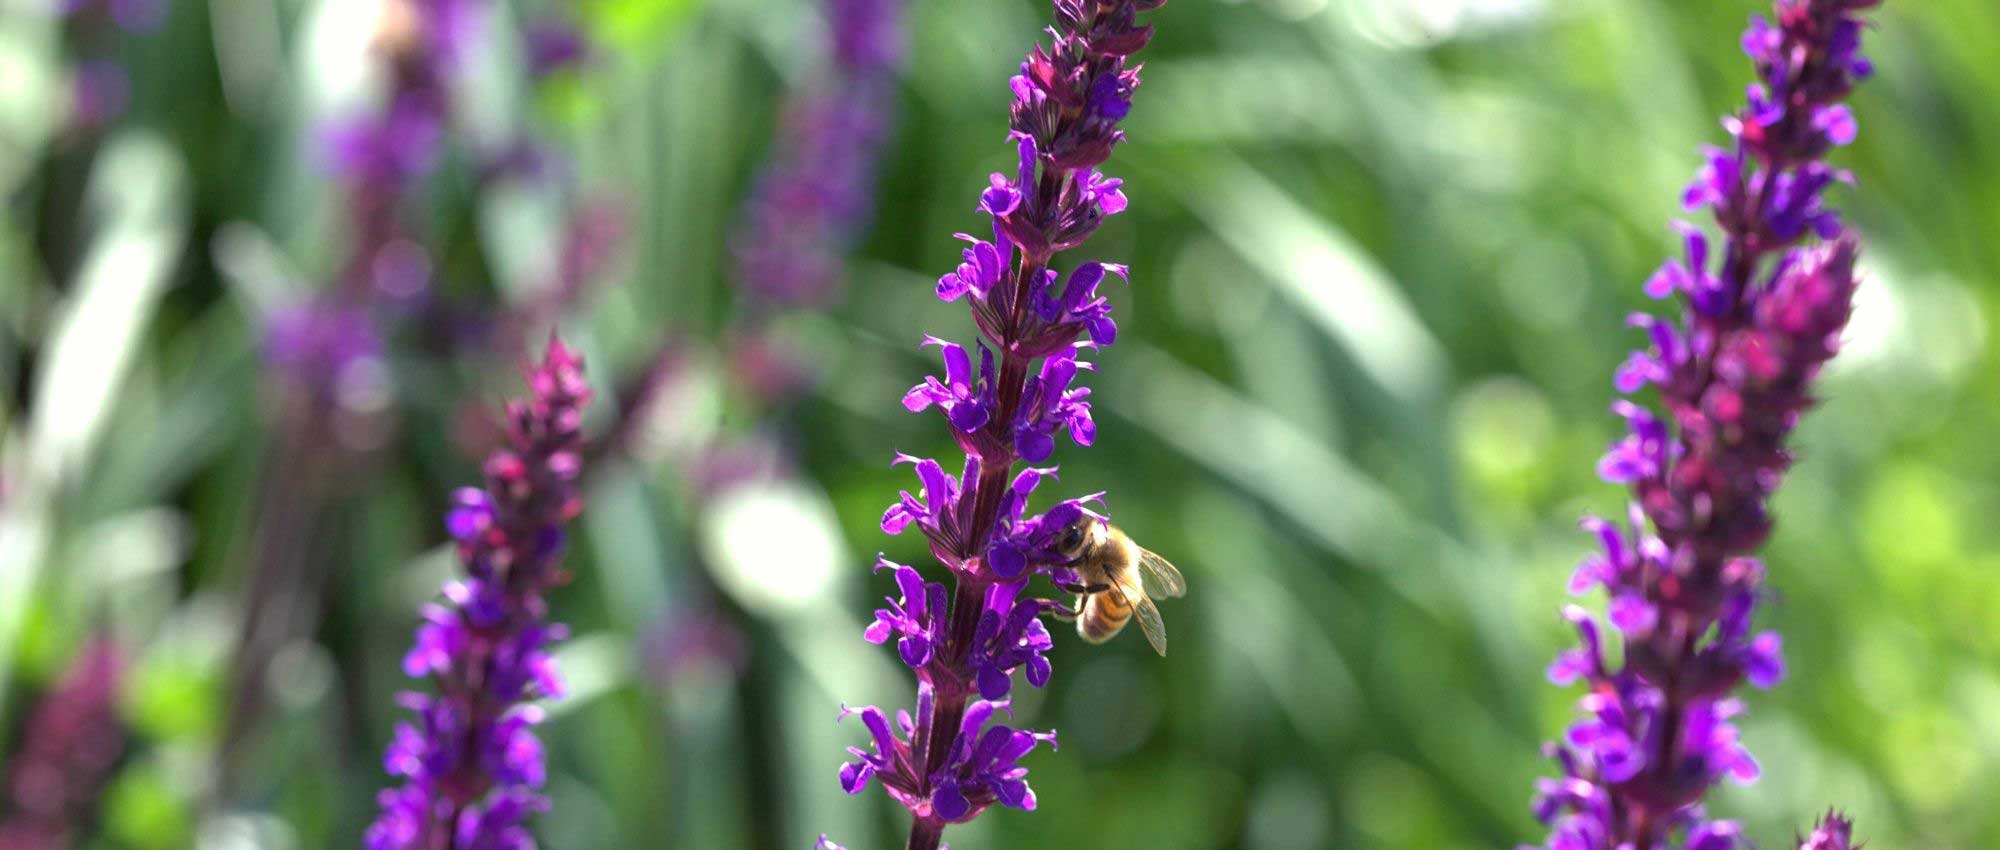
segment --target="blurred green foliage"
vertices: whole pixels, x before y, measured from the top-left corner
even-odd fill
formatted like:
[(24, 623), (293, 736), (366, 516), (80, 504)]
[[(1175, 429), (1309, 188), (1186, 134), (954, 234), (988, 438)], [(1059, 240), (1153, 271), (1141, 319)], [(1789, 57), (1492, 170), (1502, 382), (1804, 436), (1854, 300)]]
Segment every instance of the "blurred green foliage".
[[(1098, 358), (1099, 445), (1058, 451), (1066, 493), (1105, 489), (1120, 525), (1183, 566), (1193, 593), (1165, 610), (1176, 652), (1162, 661), (1129, 638), (1101, 648), (1059, 637), (1051, 688), (1019, 696), (1016, 719), (1061, 729), (1063, 749), (1030, 759), (1040, 812), (999, 812), (949, 836), (954, 847), (1478, 848), (1540, 840), (1527, 808), (1540, 745), (1567, 724), (1575, 694), (1545, 684), (1540, 668), (1567, 637), (1557, 616), (1567, 572), (1588, 547), (1576, 517), (1619, 507), (1591, 470), (1618, 425), (1605, 409), (1645, 274), (1670, 251), (1675, 199), (1749, 78), (1736, 35), (1756, 4), (1601, 0), (1178, 0), (1162, 11), (1116, 173), (1133, 201), (1081, 253), (1133, 265), (1133, 285), (1115, 290), (1122, 340)], [(546, 725), (554, 809), (540, 821), (545, 847), (803, 848), (824, 831), (854, 848), (896, 845), (904, 825), (881, 794), (845, 798), (833, 777), (860, 728), (833, 723), (839, 704), (907, 705), (911, 683), (891, 654), (858, 638), (884, 580), (865, 571), (873, 551), (920, 563), (916, 540), (883, 538), (876, 518), (907, 480), (890, 453), (948, 454), (945, 430), (896, 403), (931, 364), (914, 347), (923, 334), (970, 335), (963, 308), (930, 298), (989, 171), (1007, 167), (1005, 82), (1048, 14), (1040, 3), (943, 0), (910, 5), (909, 59), (877, 210), (840, 303), (781, 325), (820, 379), (800, 404), (770, 410), (730, 384), (722, 341), (742, 313), (726, 249), (786, 88), (812, 79), (821, 21), (802, 0), (586, 0), (575, 7), (604, 53), (577, 75), (528, 91), (499, 35), (558, 4), (499, 3), (455, 134), (476, 142), (525, 124), (574, 158), (576, 185), (540, 196), (480, 194), (463, 140), (420, 197), (422, 232), (456, 296), (521, 300), (566, 202), (614, 197), (631, 219), (624, 258), (564, 324), (608, 396), (667, 339), (687, 353), (648, 459), (597, 469), (558, 613), (576, 632), (562, 659), (577, 692)], [(309, 544), (329, 592), (307, 637), (281, 649), (264, 714), (229, 784), (218, 769), (231, 654), (273, 424), (255, 322), (270, 299), (329, 278), (339, 258), (338, 196), (322, 173), (315, 128), (365, 98), (365, 1), (178, 1), (157, 34), (119, 36), (108, 49), (134, 76), (131, 112), (101, 137), (79, 138), (56, 122), (71, 48), (35, 1), (0, 0), (0, 553), (0, 712), (8, 735), (91, 629), (111, 627), (136, 658), (123, 710), (135, 737), (89, 833), (93, 847), (353, 847), (370, 816), (415, 611), (452, 568), (437, 517), (476, 468), (455, 431), (466, 402), (491, 403), (517, 386), (505, 362), (398, 349), (397, 440), (333, 506)], [(2000, 10), (1988, 0), (1890, 0), (1867, 39), (1879, 72), (1854, 98), (1862, 139), (1836, 156), (1859, 183), (1834, 195), (1864, 232), (1867, 280), (1848, 345), (1797, 440), (1802, 460), (1778, 498), (1767, 623), (1785, 634), (1791, 678), (1751, 698), (1745, 734), (1766, 776), (1712, 800), (1772, 848), (1830, 803), (1852, 811), (1873, 848), (2000, 844), (2000, 601), (2000, 456), (1991, 328), (2000, 299)], [(748, 433), (774, 435), (801, 475), (722, 498), (687, 482), (688, 448)], [(734, 635), (742, 652), (706, 651), (691, 636)]]

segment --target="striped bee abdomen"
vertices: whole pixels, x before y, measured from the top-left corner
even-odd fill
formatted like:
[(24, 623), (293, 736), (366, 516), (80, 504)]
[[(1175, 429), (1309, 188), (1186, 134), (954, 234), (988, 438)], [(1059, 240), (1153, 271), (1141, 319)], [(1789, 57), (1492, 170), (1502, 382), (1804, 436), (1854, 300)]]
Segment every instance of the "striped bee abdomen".
[(1129, 588), (1122, 592), (1108, 591), (1091, 594), (1085, 601), (1082, 613), (1077, 622), (1078, 634), (1085, 640), (1092, 643), (1102, 643), (1116, 636), (1133, 617), (1134, 607), (1125, 594), (1134, 593), (1138, 590)]

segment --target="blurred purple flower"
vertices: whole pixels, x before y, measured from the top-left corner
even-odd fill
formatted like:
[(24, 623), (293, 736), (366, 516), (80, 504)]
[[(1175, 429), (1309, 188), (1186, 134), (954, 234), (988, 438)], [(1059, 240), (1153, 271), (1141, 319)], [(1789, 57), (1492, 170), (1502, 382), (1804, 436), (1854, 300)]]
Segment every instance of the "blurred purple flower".
[(415, 850), (441, 847), (527, 850), (535, 845), (524, 820), (548, 805), (537, 791), (545, 779), (541, 745), (533, 730), (543, 717), (534, 700), (559, 698), (564, 690), (548, 649), (567, 634), (563, 626), (547, 622), (546, 593), (568, 580), (561, 566), (565, 524), (580, 513), (581, 417), (592, 395), (577, 356), (553, 336), (541, 364), (528, 374), (530, 398), (507, 405), (507, 444), (485, 461), (486, 487), (459, 490), (445, 522), (468, 576), (445, 585), (443, 603), (429, 605), (403, 666), (406, 674), (436, 680), (438, 694), (405, 693), (399, 701), (415, 718), (399, 726), (384, 756), (384, 769), (405, 784), (380, 793), (381, 814), (366, 836), (368, 850)]
[(529, 71), (532, 77), (540, 79), (562, 70), (582, 66), (593, 58), (591, 46), (574, 22), (555, 18), (544, 18), (528, 25), (524, 38), (528, 59)]
[(1062, 530), (1089, 516), (1101, 493), (1061, 501), (1040, 515), (1028, 514), (1030, 495), (1057, 470), (1027, 466), (1050, 458), (1058, 432), (1085, 446), (1096, 438), (1086, 389), (1075, 386), (1083, 347), (1110, 345), (1116, 333), (1098, 286), (1107, 273), (1126, 277), (1124, 266), (1091, 262), (1079, 264), (1064, 282), (1050, 264), (1054, 254), (1082, 243), (1105, 217), (1125, 209), (1119, 182), (1096, 171), (1123, 136), (1118, 128), (1139, 78), (1127, 59), (1148, 41), (1152, 29), (1136, 24), (1136, 14), (1161, 7), (1159, 0), (1055, 0), (1054, 44), (1036, 47), (1011, 83), (1015, 98), (1010, 139), (1021, 160), (1013, 175), (994, 175), (977, 208), (993, 219), (991, 241), (964, 234), (963, 264), (938, 282), (937, 295), (948, 302), (968, 298), (981, 339), (971, 347), (932, 336), (922, 343), (939, 351), (944, 371), (909, 389), (902, 402), (912, 413), (938, 409), (965, 457), (955, 477), (937, 460), (898, 454), (917, 474), (918, 492), (904, 491), (880, 520), (885, 534), (918, 529), (952, 583), (927, 581), (916, 568), (881, 560), (876, 569), (893, 573), (899, 593), (888, 598), (863, 636), (878, 645), (892, 642), (918, 681), (916, 713), (897, 712), (895, 726), (879, 708), (843, 709), (842, 716), (859, 716), (873, 741), (839, 772), (842, 789), (854, 794), (876, 781), (912, 814), (909, 849), (939, 848), (946, 825), (969, 821), (995, 804), (1031, 811), (1037, 803), (1019, 759), (1056, 735), (992, 722), (1005, 709), (1017, 670), (1036, 688), (1049, 682), (1052, 639), (1041, 615), (1065, 611), (1059, 603), (1026, 595), (1027, 582), (1039, 574), (1062, 588), (1079, 584), (1053, 545)]
[(738, 277), (751, 294), (773, 304), (810, 305), (824, 303), (836, 292), (845, 273), (845, 255), (872, 213), (876, 163), (890, 132), (892, 92), (901, 58), (901, 0), (825, 0), (829, 46), (829, 65), (787, 102), (767, 168), (756, 182), (734, 244)]
[[(258, 579), (248, 585), (245, 609), (262, 612), (268, 599), (313, 593), (310, 569), (323, 547), (298, 545), (296, 529), (310, 523), (334, 496), (368, 474), (364, 452), (394, 440), (397, 396), (386, 347), (413, 329), (427, 351), (470, 352), (481, 359), (515, 362), (530, 357), (530, 343), (583, 297), (590, 279), (600, 274), (623, 238), (625, 220), (621, 205), (592, 199), (576, 205), (543, 285), (531, 299), (502, 307), (485, 300), (456, 302), (443, 295), (444, 248), (431, 239), (420, 193), (426, 177), (446, 159), (459, 74), (491, 0), (383, 0), (369, 52), (388, 86), (372, 107), (314, 129), (327, 172), (337, 178), (346, 224), (337, 279), (305, 300), (265, 317), (266, 362), (285, 391), (279, 401), (286, 407), (268, 467), (272, 470), (253, 554)], [(262, 707), (260, 679), (278, 642), (294, 629), (311, 627), (311, 617), (269, 627), (256, 612), (244, 620), (233, 678), (238, 683), (223, 747), (237, 751)], [(454, 439), (476, 456), (499, 440), (486, 412), (464, 404)], [(478, 176), (478, 189), (490, 179), (526, 166), (500, 162)], [(549, 156), (541, 146), (523, 141), (518, 147), (538, 158)]]
[(397, 209), (417, 179), (428, 173), (441, 158), (453, 110), (453, 85), (465, 49), (485, 9), (487, 0), (385, 0), (371, 47), (388, 72), (389, 88), (377, 109), (337, 121), (322, 131), (328, 166), (344, 182), (353, 249), (343, 276), (351, 299), (377, 284), (382, 251), (405, 239)]
[(829, 27), (832, 59), (836, 67), (844, 69), (870, 69), (891, 70), (902, 62), (905, 48), (900, 0), (825, 0), (823, 11)]
[(283, 421), (299, 439), (297, 449), (311, 451), (330, 449), (358, 454), (380, 446), (393, 422), (385, 348), (372, 317), (360, 308), (343, 308), (324, 297), (274, 311), (265, 318), (263, 354), (273, 376)]
[(157, 29), (165, 19), (169, 5), (168, 0), (62, 0), (61, 11), (65, 17), (76, 18), (101, 17), (109, 20), (128, 32), (150, 32)]
[(122, 66), (107, 60), (91, 60), (80, 63), (73, 71), (71, 81), (71, 122), (73, 126), (86, 131), (101, 129), (114, 121), (127, 110), (130, 98), (130, 81)]
[(325, 145), (328, 164), (336, 175), (358, 184), (398, 184), (427, 172), (435, 160), (444, 135), (442, 107), (427, 97), (411, 96), (394, 100), (380, 113), (360, 117), (348, 123), (336, 125), (327, 131)]
[(741, 390), (761, 405), (774, 406), (802, 395), (816, 385), (820, 377), (809, 352), (802, 349), (797, 339), (778, 328), (763, 326), (730, 333), (723, 341), (724, 358), (731, 385)]
[(639, 651), (644, 670), (655, 683), (671, 691), (691, 678), (719, 674), (729, 679), (742, 675), (749, 661), (748, 641), (739, 625), (705, 593), (692, 602), (682, 601), (665, 612), (640, 636)]
[(369, 317), (357, 310), (328, 309), (307, 305), (278, 310), (266, 319), (265, 358), (286, 377), (308, 383), (308, 393), (332, 395), (348, 371), (357, 365), (382, 356), (383, 346)]
[(1551, 682), (1587, 684), (1579, 720), (1553, 752), (1564, 775), (1541, 783), (1534, 810), (1550, 826), (1549, 850), (1659, 850), (1678, 836), (1688, 850), (1730, 850), (1741, 845), (1735, 823), (1706, 820), (1699, 802), (1721, 778), (1753, 782), (1760, 772), (1733, 723), (1743, 704), (1729, 694), (1745, 680), (1762, 689), (1775, 685), (1785, 672), (1778, 635), (1751, 631), (1765, 568), (1751, 555), (1771, 533), (1768, 499), (1792, 461), (1785, 438), (1812, 401), (1810, 384), (1833, 354), (1851, 311), (1858, 243), (1820, 197), (1827, 185), (1847, 178), (1819, 158), (1853, 138), (1853, 116), (1839, 101), (1870, 68), (1858, 54), (1861, 12), (1880, 0), (1777, 0), (1777, 23), (1754, 19), (1743, 42), (1763, 82), (1751, 88), (1747, 107), (1724, 123), (1736, 140), (1733, 150), (1712, 149), (1684, 199), (1688, 209), (1710, 209), (1724, 237), (1717, 251), (1694, 224), (1678, 223), (1686, 258), (1671, 260), (1645, 284), (1653, 298), (1681, 295), (1686, 308), (1680, 323), (1645, 314), (1632, 317), (1649, 342), (1617, 371), (1615, 384), (1625, 394), (1656, 387), (1663, 412), (1622, 399), (1612, 407), (1629, 428), (1598, 464), (1603, 479), (1632, 488), (1627, 522), (1591, 517), (1583, 523), (1602, 549), (1580, 565), (1570, 584), (1574, 593), (1605, 587), (1609, 623), (1623, 639), (1622, 661), (1612, 666), (1598, 619), (1574, 605), (1564, 611), (1582, 639), (1549, 667)]
[(374, 108), (311, 129), (326, 171), (337, 178), (345, 226), (334, 283), (263, 317), (264, 358), (282, 389), (283, 413), (268, 465), (271, 469), (252, 547), (255, 579), (246, 585), (245, 610), (230, 678), (236, 683), (222, 742), (224, 768), (232, 767), (263, 706), (261, 683), (271, 655), (295, 626), (270, 624), (263, 613), (276, 600), (301, 591), (318, 548), (298, 543), (296, 529), (310, 523), (341, 483), (355, 479), (364, 451), (378, 448), (393, 437), (394, 390), (384, 351), (394, 320), (429, 294), (435, 269), (429, 250), (413, 237), (403, 208), (417, 180), (438, 162), (449, 121), (448, 83), (455, 56), (482, 0), (381, 0), (371, 51), (389, 86)]
[(42, 698), (28, 718), (16, 752), (10, 754), (6, 791), (8, 817), (0, 823), (0, 850), (60, 850), (72, 846), (76, 832), (97, 802), (125, 748), (125, 730), (117, 709), (127, 665), (126, 656), (108, 636), (89, 638), (60, 680)]

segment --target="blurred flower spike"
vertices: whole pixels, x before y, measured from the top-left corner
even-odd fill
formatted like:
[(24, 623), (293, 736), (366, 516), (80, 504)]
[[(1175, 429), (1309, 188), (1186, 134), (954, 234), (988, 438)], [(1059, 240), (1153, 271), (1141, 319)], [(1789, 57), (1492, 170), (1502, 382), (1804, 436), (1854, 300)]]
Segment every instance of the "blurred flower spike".
[(102, 635), (89, 638), (63, 675), (32, 710), (8, 765), (3, 810), (9, 814), (0, 823), (0, 848), (7, 850), (57, 850), (75, 845), (126, 749), (127, 732), (118, 707), (126, 686), (129, 658), (112, 638)]
[(846, 256), (873, 213), (876, 166), (893, 126), (894, 87), (902, 62), (903, 0), (823, 0), (827, 56), (811, 82), (802, 85), (785, 102), (769, 163), (756, 182), (733, 243), (737, 279), (762, 306), (822, 306), (838, 293), (845, 277)]

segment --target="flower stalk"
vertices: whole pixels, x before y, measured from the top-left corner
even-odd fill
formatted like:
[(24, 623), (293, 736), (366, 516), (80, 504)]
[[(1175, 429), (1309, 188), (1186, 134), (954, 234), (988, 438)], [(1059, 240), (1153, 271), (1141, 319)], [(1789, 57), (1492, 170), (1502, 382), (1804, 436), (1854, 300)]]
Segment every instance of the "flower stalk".
[(1704, 167), (1683, 198), (1688, 210), (1709, 210), (1723, 238), (1718, 252), (1700, 227), (1680, 221), (1686, 259), (1667, 262), (1645, 285), (1649, 296), (1678, 298), (1685, 311), (1679, 323), (1643, 313), (1631, 318), (1650, 340), (1617, 371), (1616, 386), (1625, 395), (1656, 388), (1660, 410), (1626, 399), (1613, 405), (1630, 429), (1598, 465), (1601, 478), (1631, 488), (1628, 522), (1591, 517), (1583, 525), (1600, 539), (1603, 551), (1582, 563), (1570, 585), (1575, 594), (1603, 585), (1609, 599), (1607, 620), (1623, 642), (1622, 661), (1603, 651), (1609, 635), (1596, 616), (1573, 604), (1564, 613), (1581, 635), (1581, 647), (1562, 653), (1548, 670), (1553, 683), (1586, 683), (1581, 719), (1550, 752), (1564, 775), (1541, 781), (1535, 813), (1551, 825), (1550, 850), (1729, 849), (1742, 841), (1736, 823), (1706, 820), (1700, 800), (1723, 777), (1752, 782), (1760, 772), (1732, 724), (1744, 705), (1730, 693), (1743, 681), (1768, 689), (1784, 672), (1779, 635), (1750, 631), (1765, 572), (1753, 553), (1771, 533), (1769, 498), (1793, 460), (1785, 439), (1812, 402), (1811, 384), (1837, 349), (1853, 303), (1857, 240), (1821, 198), (1826, 187), (1851, 178), (1822, 161), (1828, 151), (1853, 141), (1857, 126), (1842, 99), (1873, 69), (1859, 53), (1862, 13), (1880, 0), (1777, 0), (1775, 19), (1755, 18), (1742, 40), (1759, 76), (1744, 108), (1724, 121), (1735, 145), (1706, 151)]
[(436, 694), (404, 693), (399, 701), (415, 715), (415, 721), (399, 725), (384, 760), (385, 770), (405, 784), (380, 793), (381, 814), (366, 836), (368, 850), (433, 850), (485, 848), (533, 849), (525, 820), (548, 805), (538, 791), (545, 775), (541, 745), (533, 730), (543, 717), (534, 700), (560, 698), (564, 688), (548, 650), (567, 630), (548, 620), (547, 593), (569, 580), (561, 565), (566, 524), (580, 513), (581, 417), (593, 394), (582, 373), (582, 360), (552, 336), (543, 362), (529, 373), (530, 398), (506, 406), (507, 444), (485, 460), (486, 487), (461, 489), (446, 522), (468, 577), (445, 585), (445, 603), (429, 605), (403, 666), (409, 676), (434, 680)]
[(964, 234), (963, 263), (939, 280), (935, 293), (945, 301), (967, 300), (980, 337), (971, 348), (932, 336), (923, 341), (942, 356), (944, 373), (912, 388), (902, 401), (912, 413), (937, 408), (965, 458), (956, 477), (934, 459), (898, 455), (917, 472), (921, 494), (905, 491), (881, 520), (886, 534), (918, 528), (952, 585), (927, 580), (916, 568), (881, 559), (875, 569), (892, 572), (899, 589), (863, 636), (878, 645), (894, 639), (899, 657), (918, 678), (915, 713), (897, 711), (894, 725), (880, 708), (843, 709), (842, 716), (859, 715), (873, 742), (840, 770), (843, 789), (857, 794), (873, 779), (911, 813), (910, 850), (935, 850), (948, 825), (970, 821), (995, 804), (1031, 811), (1038, 804), (1019, 759), (1056, 735), (1000, 724), (1017, 670), (1035, 687), (1046, 685), (1052, 669), (1044, 653), (1054, 645), (1042, 616), (1066, 613), (1061, 604), (1023, 593), (1037, 574), (1070, 589), (1081, 584), (1053, 547), (1057, 534), (1091, 512), (1101, 493), (1065, 500), (1039, 515), (1026, 514), (1031, 493), (1058, 470), (1033, 466), (1051, 458), (1058, 433), (1085, 447), (1096, 439), (1086, 388), (1075, 386), (1083, 353), (1115, 342), (1110, 302), (1097, 291), (1108, 275), (1127, 276), (1125, 266), (1087, 261), (1063, 276), (1051, 265), (1057, 254), (1081, 246), (1105, 219), (1126, 209), (1120, 181), (1096, 170), (1125, 137), (1117, 124), (1128, 113), (1140, 71), (1128, 61), (1153, 35), (1136, 17), (1164, 5), (1161, 0), (1056, 0), (1052, 44), (1035, 46), (1012, 81), (1011, 139), (1019, 158), (1012, 174), (993, 174), (977, 208), (991, 219), (991, 240)]

